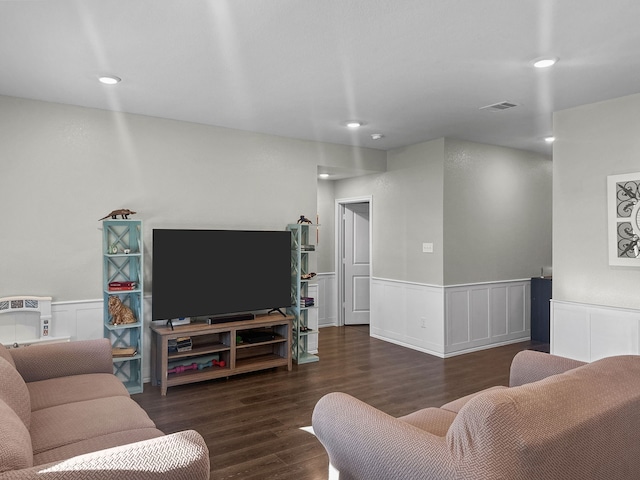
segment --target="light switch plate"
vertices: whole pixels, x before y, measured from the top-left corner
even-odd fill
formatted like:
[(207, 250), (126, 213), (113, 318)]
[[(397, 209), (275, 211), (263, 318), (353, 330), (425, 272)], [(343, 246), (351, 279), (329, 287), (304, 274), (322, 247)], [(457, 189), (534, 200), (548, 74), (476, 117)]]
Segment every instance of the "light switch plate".
[(425, 253), (433, 253), (433, 243), (423, 243), (422, 246), (422, 252)]

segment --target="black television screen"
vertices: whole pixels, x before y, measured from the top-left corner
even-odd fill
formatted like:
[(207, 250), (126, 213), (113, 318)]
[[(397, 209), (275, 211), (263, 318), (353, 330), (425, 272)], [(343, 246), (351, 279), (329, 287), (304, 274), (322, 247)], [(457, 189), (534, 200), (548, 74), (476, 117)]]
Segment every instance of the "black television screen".
[(209, 316), (258, 311), (291, 306), (291, 239), (289, 231), (192, 230), (172, 229), (153, 229), (152, 280), (152, 320), (165, 320), (186, 317)]

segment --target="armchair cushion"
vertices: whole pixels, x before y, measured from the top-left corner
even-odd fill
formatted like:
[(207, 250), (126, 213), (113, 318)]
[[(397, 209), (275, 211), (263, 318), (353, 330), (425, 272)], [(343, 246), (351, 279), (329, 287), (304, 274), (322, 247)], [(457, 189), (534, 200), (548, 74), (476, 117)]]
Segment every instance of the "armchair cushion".
[(31, 414), (31, 409), (29, 393), (26, 385), (23, 379), (13, 366), (3, 358), (0, 358), (0, 400), (3, 400), (17, 415), (23, 423), (27, 430), (30, 428)]
[(503, 389), (508, 387), (502, 386), (495, 386), (486, 389), (479, 392), (473, 393), (450, 402), (439, 408), (441, 408), (457, 414), (463, 406), (465, 406), (470, 400), (479, 395), (492, 390)]
[(98, 451), (104, 449), (164, 436), (164, 433), (155, 428), (140, 428), (142, 429), (131, 430), (111, 433), (97, 437), (90, 438), (48, 450), (38, 454), (34, 455), (33, 460), (34, 466), (67, 459), (76, 456)]
[(155, 425), (144, 411), (129, 397), (109, 397), (60, 405), (32, 412), (32, 422), (31, 437), (34, 454), (38, 454), (42, 452), (68, 444), (117, 432), (142, 428), (154, 428)]
[(31, 401), (31, 410), (36, 411), (59, 405), (96, 399), (117, 396), (129, 397), (128, 391), (122, 382), (112, 374), (102, 373), (93, 373), (95, 374), (76, 375), (32, 382), (27, 385)]
[(401, 420), (420, 429), (440, 437), (444, 437), (456, 417), (455, 413), (438, 408), (429, 407), (398, 418)]

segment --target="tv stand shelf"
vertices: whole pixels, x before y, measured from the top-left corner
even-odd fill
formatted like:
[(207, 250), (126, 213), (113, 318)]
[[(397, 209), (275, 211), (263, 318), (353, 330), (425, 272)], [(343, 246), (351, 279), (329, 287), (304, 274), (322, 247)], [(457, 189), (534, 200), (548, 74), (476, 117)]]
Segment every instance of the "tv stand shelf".
[[(168, 326), (151, 325), (152, 336), (151, 349), (151, 379), (154, 386), (160, 385), (162, 395), (166, 395), (168, 387), (218, 378), (283, 366), (290, 371), (292, 367), (291, 347), (292, 343), (292, 316), (272, 315), (260, 315), (254, 319), (216, 324), (194, 323), (187, 325), (175, 326), (173, 330)], [(169, 352), (169, 340), (190, 336), (193, 346), (191, 350), (179, 352)], [(262, 341), (239, 343), (237, 337), (248, 331), (272, 334), (273, 338)], [(175, 373), (169, 373), (169, 362), (179, 362), (193, 368)], [(217, 355), (217, 362), (224, 362), (224, 366), (215, 365), (199, 368), (213, 355)]]

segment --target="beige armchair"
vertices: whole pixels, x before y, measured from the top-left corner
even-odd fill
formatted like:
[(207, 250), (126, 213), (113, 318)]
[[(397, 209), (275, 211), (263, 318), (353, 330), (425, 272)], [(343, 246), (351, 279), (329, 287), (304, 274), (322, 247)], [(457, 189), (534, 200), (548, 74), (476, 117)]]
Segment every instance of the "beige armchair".
[(640, 478), (640, 356), (610, 357), (588, 364), (539, 352), (525, 351), (517, 354), (512, 363), (509, 387), (499, 386), (453, 401), (439, 408), (427, 408), (397, 419), (344, 393), (330, 393), (319, 400), (313, 414), (313, 430), (327, 450), (332, 468), (338, 471), (340, 480), (368, 480), (471, 479), (475, 480), (522, 479), (569, 480), (600, 479), (604, 480)]

